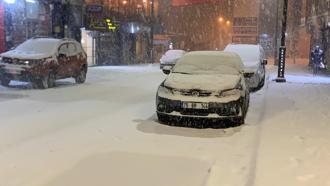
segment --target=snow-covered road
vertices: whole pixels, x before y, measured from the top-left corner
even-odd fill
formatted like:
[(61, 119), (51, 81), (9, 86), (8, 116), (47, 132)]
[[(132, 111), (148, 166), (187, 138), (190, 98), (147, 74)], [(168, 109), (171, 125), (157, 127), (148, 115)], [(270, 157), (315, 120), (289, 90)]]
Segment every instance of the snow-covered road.
[(250, 108), (245, 125), (236, 128), (224, 129), (193, 129), (169, 127), (157, 123), (155, 112), (155, 94), (158, 86), (165, 77), (160, 71), (158, 65), (143, 65), (127, 67), (98, 67), (90, 68), (87, 84), (75, 85), (69, 80), (58, 81), (58, 88), (43, 90), (32, 90), (28, 84), (15, 83), (13, 88), (0, 87), (0, 186), (107, 186), (111, 185), (126, 186), (235, 186), (276, 186), (280, 185), (301, 186), (330, 186), (329, 172), (330, 156), (330, 109), (330, 80), (326, 77), (314, 77), (296, 66), (288, 69), (288, 84), (279, 84), (273, 83), (275, 69), (270, 66), (267, 83), (261, 91), (252, 94)]

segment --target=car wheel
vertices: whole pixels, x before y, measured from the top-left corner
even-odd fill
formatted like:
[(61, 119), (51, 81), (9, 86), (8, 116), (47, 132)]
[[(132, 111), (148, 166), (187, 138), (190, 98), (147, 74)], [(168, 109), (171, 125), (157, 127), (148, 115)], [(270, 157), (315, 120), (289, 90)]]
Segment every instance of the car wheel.
[(266, 72), (264, 67), (264, 74), (260, 82), (259, 81), (258, 89), (260, 89), (264, 86), (265, 82)]
[(157, 113), (158, 121), (161, 123), (167, 123), (169, 121), (169, 117), (163, 114)]
[(87, 72), (85, 68), (82, 68), (79, 73), (75, 78), (76, 83), (81, 84), (85, 82), (86, 80), (86, 76)]
[(7, 87), (9, 86), (11, 80), (6, 78), (2, 78), (1, 81), (1, 85)]
[(245, 124), (245, 117), (243, 116), (239, 116), (241, 117), (236, 117), (234, 120), (234, 121), (237, 126)]
[(49, 88), (49, 83), (48, 85), (49, 79), (49, 78), (50, 77), (47, 76), (39, 78), (36, 82), (36, 88), (41, 89), (45, 89)]
[(48, 88), (51, 88), (56, 86), (56, 76), (54, 72), (52, 70), (49, 74), (48, 81)]

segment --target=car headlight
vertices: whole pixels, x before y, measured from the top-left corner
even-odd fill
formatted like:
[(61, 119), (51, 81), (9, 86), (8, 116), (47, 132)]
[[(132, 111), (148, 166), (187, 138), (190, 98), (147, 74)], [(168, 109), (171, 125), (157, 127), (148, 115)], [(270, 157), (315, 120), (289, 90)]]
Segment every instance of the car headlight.
[(243, 87), (241, 81), (241, 80), (236, 84), (235, 88), (227, 90), (225, 90), (220, 93), (220, 97), (224, 97), (236, 95), (241, 94), (242, 89), (243, 91)]
[(222, 97), (226, 97), (236, 95), (241, 93), (242, 92), (238, 89), (229, 89), (231, 90), (222, 91), (220, 95)]
[(173, 90), (169, 88), (162, 85), (160, 86), (159, 87), (158, 92), (160, 92), (166, 94), (173, 94)]
[(242, 81), (242, 79), (240, 79), (240, 80), (236, 85), (234, 89), (243, 90)]

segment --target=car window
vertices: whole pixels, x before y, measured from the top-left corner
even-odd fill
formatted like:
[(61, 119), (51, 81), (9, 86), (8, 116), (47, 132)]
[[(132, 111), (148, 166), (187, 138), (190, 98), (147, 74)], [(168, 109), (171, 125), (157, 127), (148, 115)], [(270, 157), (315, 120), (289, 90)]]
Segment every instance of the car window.
[(70, 56), (75, 55), (77, 53), (77, 49), (74, 43), (69, 43), (68, 46), (68, 52)]
[(67, 44), (62, 44), (59, 48), (58, 52), (59, 54), (63, 54), (68, 55), (69, 53), (69, 49)]

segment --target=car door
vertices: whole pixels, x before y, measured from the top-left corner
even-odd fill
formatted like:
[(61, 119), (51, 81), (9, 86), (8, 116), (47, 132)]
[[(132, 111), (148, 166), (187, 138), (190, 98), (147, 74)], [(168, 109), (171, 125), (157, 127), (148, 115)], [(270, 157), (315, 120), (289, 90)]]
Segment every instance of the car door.
[(59, 65), (57, 71), (57, 76), (60, 78), (65, 78), (70, 76), (69, 61), (69, 57), (68, 59), (69, 52), (68, 43), (62, 43), (58, 48), (58, 53), (57, 57), (58, 65)]
[(78, 57), (78, 51), (75, 43), (71, 42), (69, 43), (68, 44), (68, 53), (69, 51), (68, 58), (69, 62), (68, 63), (69, 69), (72, 76), (74, 76), (78, 73), (80, 69), (80, 65)]

